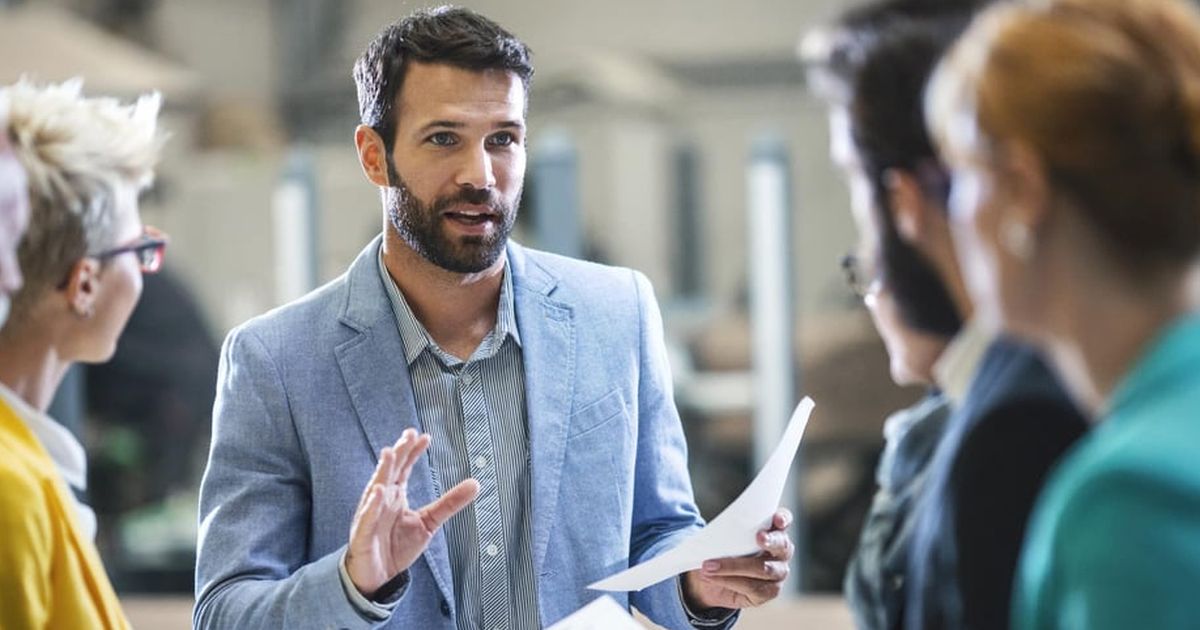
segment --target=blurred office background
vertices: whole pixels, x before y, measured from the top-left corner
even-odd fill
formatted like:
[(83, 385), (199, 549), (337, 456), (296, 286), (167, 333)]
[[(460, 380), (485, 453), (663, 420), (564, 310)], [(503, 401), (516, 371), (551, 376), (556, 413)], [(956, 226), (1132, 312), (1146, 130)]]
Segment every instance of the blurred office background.
[[(680, 409), (690, 445), (697, 499), (706, 516), (714, 516), (743, 489), (802, 394), (818, 402), (787, 495), (802, 516), (797, 533), (802, 542), (793, 595), (801, 601), (834, 601), (873, 489), (883, 417), (919, 395), (891, 385), (883, 349), (864, 311), (842, 281), (839, 259), (855, 243), (845, 188), (829, 159), (823, 106), (808, 94), (793, 49), (801, 31), (843, 9), (851, 0), (559, 0), (553, 1), (477, 0), (463, 2), (504, 24), (534, 48), (536, 69), (529, 118), (529, 167), (517, 238), (527, 245), (639, 269), (652, 279), (663, 307)], [(0, 0), (0, 82), (83, 76), (87, 93), (130, 97), (155, 88), (166, 95), (164, 123), (172, 135), (156, 186), (143, 201), (143, 219), (172, 235), (164, 274), (152, 277), (113, 362), (76, 371), (52, 412), (80, 433), (90, 453), (90, 500), (101, 517), (100, 547), (119, 591), (132, 601), (149, 594), (191, 597), (197, 484), (206, 456), (218, 345), (228, 329), (339, 275), (381, 225), (378, 195), (359, 172), (351, 138), (358, 117), (349, 67), (380, 27), (426, 2), (354, 0)]]

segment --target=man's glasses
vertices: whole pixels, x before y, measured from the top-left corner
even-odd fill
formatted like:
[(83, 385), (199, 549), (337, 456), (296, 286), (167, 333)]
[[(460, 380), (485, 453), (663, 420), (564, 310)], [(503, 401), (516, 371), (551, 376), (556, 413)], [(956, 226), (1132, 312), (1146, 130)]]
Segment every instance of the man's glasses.
[(878, 282), (873, 273), (867, 272), (860, 258), (854, 254), (846, 254), (841, 259), (840, 264), (846, 283), (857, 298), (866, 299), (877, 290)]
[(168, 239), (164, 233), (152, 227), (146, 226), (142, 235), (133, 243), (100, 252), (91, 256), (98, 260), (103, 261), (125, 253), (133, 252), (137, 257), (141, 272), (145, 274), (152, 274), (158, 272), (161, 268), (165, 253), (165, 249)]

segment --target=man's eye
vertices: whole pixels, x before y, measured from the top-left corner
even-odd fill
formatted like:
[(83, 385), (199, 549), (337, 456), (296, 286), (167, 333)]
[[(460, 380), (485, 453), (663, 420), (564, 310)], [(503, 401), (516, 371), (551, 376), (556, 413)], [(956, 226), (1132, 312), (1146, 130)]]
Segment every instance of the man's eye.
[(503, 132), (494, 135), (489, 138), (489, 143), (494, 146), (508, 146), (517, 142), (514, 134), (507, 132)]
[(456, 140), (453, 134), (446, 132), (440, 132), (432, 135), (426, 140), (436, 146), (450, 146), (455, 144)]

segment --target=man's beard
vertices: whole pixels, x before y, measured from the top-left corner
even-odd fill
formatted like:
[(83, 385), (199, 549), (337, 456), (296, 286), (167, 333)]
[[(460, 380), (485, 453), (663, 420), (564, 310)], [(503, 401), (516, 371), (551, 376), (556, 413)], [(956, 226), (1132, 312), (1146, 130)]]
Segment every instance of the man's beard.
[[(415, 196), (389, 163), (391, 182), (395, 185), (385, 190), (385, 202), (389, 221), (401, 239), (422, 257), (441, 268), (454, 273), (479, 273), (492, 267), (504, 252), (508, 238), (514, 226), (520, 198), (520, 190), (512, 204), (507, 204), (500, 200), (494, 189), (481, 189), (465, 188), (454, 195), (436, 198), (428, 205)], [(451, 220), (443, 216), (443, 211), (459, 204), (486, 205), (497, 217), (494, 221), (495, 228), (490, 235), (450, 237), (443, 222)]]

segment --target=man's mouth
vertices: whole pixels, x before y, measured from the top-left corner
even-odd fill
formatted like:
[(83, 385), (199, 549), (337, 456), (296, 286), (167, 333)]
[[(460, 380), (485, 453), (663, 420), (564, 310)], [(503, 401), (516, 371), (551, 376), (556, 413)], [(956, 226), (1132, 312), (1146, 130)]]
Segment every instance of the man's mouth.
[(498, 222), (500, 217), (499, 214), (486, 207), (476, 207), (474, 208), (457, 208), (454, 210), (444, 212), (443, 216), (454, 221), (468, 225), (479, 225), (489, 221)]

